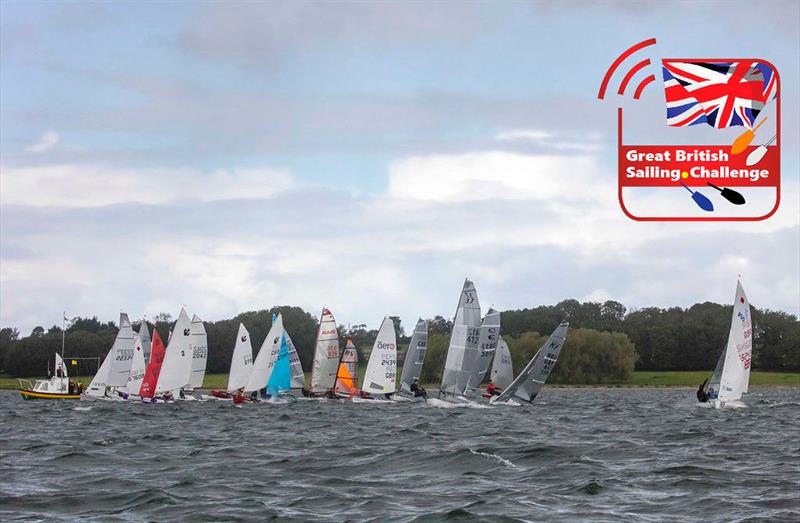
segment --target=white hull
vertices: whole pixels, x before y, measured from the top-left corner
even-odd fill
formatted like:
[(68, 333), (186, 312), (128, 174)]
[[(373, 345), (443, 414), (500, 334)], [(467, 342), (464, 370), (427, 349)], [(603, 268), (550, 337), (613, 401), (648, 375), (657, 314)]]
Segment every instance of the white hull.
[(504, 401), (495, 401), (499, 396), (492, 396), (489, 400), (489, 404), (492, 405), (503, 406), (520, 407), (521, 405), (520, 403), (515, 401), (516, 400), (511, 399)]
[(383, 399), (371, 399), (363, 398), (355, 396), (350, 400), (354, 403), (393, 403), (395, 400)]
[(746, 404), (739, 400), (724, 400), (714, 399), (704, 403), (697, 402), (697, 406), (703, 408), (723, 409), (746, 408)]

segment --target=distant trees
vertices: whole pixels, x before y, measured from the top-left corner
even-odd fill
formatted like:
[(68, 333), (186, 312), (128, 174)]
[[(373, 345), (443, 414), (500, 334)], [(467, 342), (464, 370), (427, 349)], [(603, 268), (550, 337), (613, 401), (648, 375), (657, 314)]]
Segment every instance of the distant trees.
[[(501, 312), (501, 332), (510, 347), (516, 372), (520, 370), (564, 317), (571, 323), (568, 338), (551, 378), (556, 383), (600, 383), (626, 380), (634, 370), (711, 370), (725, 345), (731, 320), (732, 307), (708, 302), (694, 305), (687, 309), (676, 307), (664, 309), (651, 307), (629, 312), (621, 303), (610, 300), (602, 303), (565, 300), (555, 305)], [(280, 306), (265, 310), (245, 312), (231, 319), (205, 322), (209, 346), (208, 373), (228, 372), (239, 323), (243, 323), (250, 333), (254, 353), (258, 352), (271, 325), (273, 314), (281, 313), (286, 328), (296, 347), (304, 369), (311, 370), (319, 319), (297, 307)], [(800, 371), (800, 323), (796, 316), (782, 311), (761, 310), (753, 307), (754, 370)], [(20, 337), (18, 329), (8, 327), (0, 329), (0, 367), (14, 376), (41, 376), (61, 344), (61, 329), (56, 325), (47, 330), (38, 325), (27, 337)], [(103, 358), (112, 345), (117, 329), (113, 322), (104, 323), (94, 318), (76, 318), (65, 332), (67, 357)], [(422, 376), (424, 383), (440, 381), (453, 322), (439, 315), (429, 320), (428, 350)], [(362, 359), (370, 352), (377, 334), (378, 325), (357, 324), (349, 327), (338, 326), (341, 341), (351, 336)], [(166, 344), (173, 323), (170, 313), (160, 313), (149, 327), (156, 328)], [(401, 365), (409, 341), (397, 316), (391, 316), (398, 333), (398, 359)], [(96, 363), (86, 360), (78, 371), (82, 374), (95, 373)]]

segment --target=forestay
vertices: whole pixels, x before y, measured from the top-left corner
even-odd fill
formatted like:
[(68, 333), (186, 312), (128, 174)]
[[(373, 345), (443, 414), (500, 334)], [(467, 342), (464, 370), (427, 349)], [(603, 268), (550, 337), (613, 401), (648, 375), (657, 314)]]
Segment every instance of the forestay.
[(464, 395), (474, 370), (478, 364), (478, 346), (481, 318), (480, 307), (475, 287), (471, 281), (465, 280), (461, 293), (455, 317), (446, 359), (441, 388), (442, 393), (454, 395)]
[(740, 282), (737, 282), (737, 286), (729, 333), (725, 351), (720, 357), (709, 385), (709, 389), (713, 388), (718, 394), (718, 398), (724, 401), (739, 400), (743, 393), (748, 392), (749, 381), (752, 353), (752, 321), (749, 303)]
[(556, 362), (565, 341), (569, 324), (565, 321), (560, 324), (519, 375), (500, 395), (495, 398), (495, 402), (502, 402), (513, 398), (529, 402), (533, 401), (541, 388), (545, 383)]
[(496, 351), (501, 325), (500, 313), (490, 307), (481, 325), (480, 330), (478, 346), (478, 364), (475, 368), (469, 382), (468, 389), (473, 390), (479, 387), (487, 373), (493, 357)]
[(511, 355), (508, 346), (501, 336), (498, 340), (497, 349), (493, 361), (491, 374), (490, 378), (494, 385), (502, 389), (507, 387), (513, 382), (513, 367)]
[(244, 389), (245, 393), (265, 389), (269, 380), (275, 358), (280, 348), (283, 329), (282, 318), (280, 314), (273, 320), (272, 325), (257, 354), (249, 377)]
[(191, 333), (191, 321), (186, 311), (182, 308), (171, 335), (166, 349), (163, 363), (159, 373), (155, 394), (159, 394), (178, 390), (188, 385), (192, 368)]
[(128, 377), (128, 381), (125, 387), (125, 391), (129, 394), (138, 395), (143, 381), (146, 368), (146, 364), (144, 358), (143, 346), (139, 335), (135, 333), (133, 357), (130, 372)]
[(233, 351), (227, 389), (230, 392), (236, 391), (242, 388), (247, 384), (253, 365), (252, 347), (249, 333), (243, 323), (240, 323), (237, 334), (236, 342)]
[(338, 332), (334, 316), (328, 309), (324, 307), (321, 316), (314, 357), (311, 385), (313, 392), (326, 392), (334, 387), (339, 361), (339, 347)]
[(400, 383), (400, 389), (405, 392), (411, 393), (410, 387), (415, 379), (419, 379), (427, 350), (428, 326), (425, 320), (419, 319), (416, 325), (405, 357)]
[(372, 394), (381, 394), (394, 393), (396, 389), (396, 356), (397, 352), (396, 341), (396, 335), (393, 321), (387, 316), (382, 323), (370, 354), (362, 386), (362, 391)]
[(140, 326), (139, 331), (139, 337), (141, 341), (142, 346), (142, 350), (145, 361), (145, 363), (149, 362), (152, 344), (151, 336), (150, 335), (146, 320), (143, 319)]
[(108, 374), (106, 381), (106, 385), (110, 387), (121, 387), (127, 384), (128, 376), (130, 372), (134, 349), (134, 333), (127, 314), (120, 312), (120, 327), (112, 347), (107, 357), (111, 358)]
[(189, 388), (197, 388), (202, 387), (206, 370), (208, 353), (207, 335), (202, 320), (195, 314), (192, 319), (191, 328), (191, 346), (192, 356), (191, 373), (189, 383)]

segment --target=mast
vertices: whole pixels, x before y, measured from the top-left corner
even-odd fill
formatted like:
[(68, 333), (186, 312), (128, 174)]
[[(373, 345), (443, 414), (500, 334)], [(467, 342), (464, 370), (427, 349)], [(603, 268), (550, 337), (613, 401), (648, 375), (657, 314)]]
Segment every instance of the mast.
[[(62, 345), (61, 352), (62, 366), (66, 368), (65, 351), (65, 340), (66, 318), (66, 311), (63, 311), (62, 318)], [(64, 390), (63, 381), (63, 377), (66, 369), (62, 368), (61, 375), (61, 379), (60, 388), (62, 392)]]

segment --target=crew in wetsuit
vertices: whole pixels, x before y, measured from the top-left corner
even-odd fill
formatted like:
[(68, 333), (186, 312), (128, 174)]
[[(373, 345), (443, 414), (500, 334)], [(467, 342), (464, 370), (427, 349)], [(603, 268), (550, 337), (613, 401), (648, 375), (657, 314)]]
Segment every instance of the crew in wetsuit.
[(487, 385), (486, 389), (486, 393), (490, 395), (491, 396), (499, 396), (501, 393), (501, 389), (499, 388), (490, 380)]
[(706, 385), (709, 379), (706, 379), (700, 386), (697, 391), (697, 400), (701, 403), (706, 403), (709, 399), (709, 395), (706, 391)]
[(419, 385), (417, 378), (416, 377), (410, 387), (410, 391), (414, 394), (414, 397), (423, 397), (423, 399), (427, 400), (427, 394), (426, 390)]

